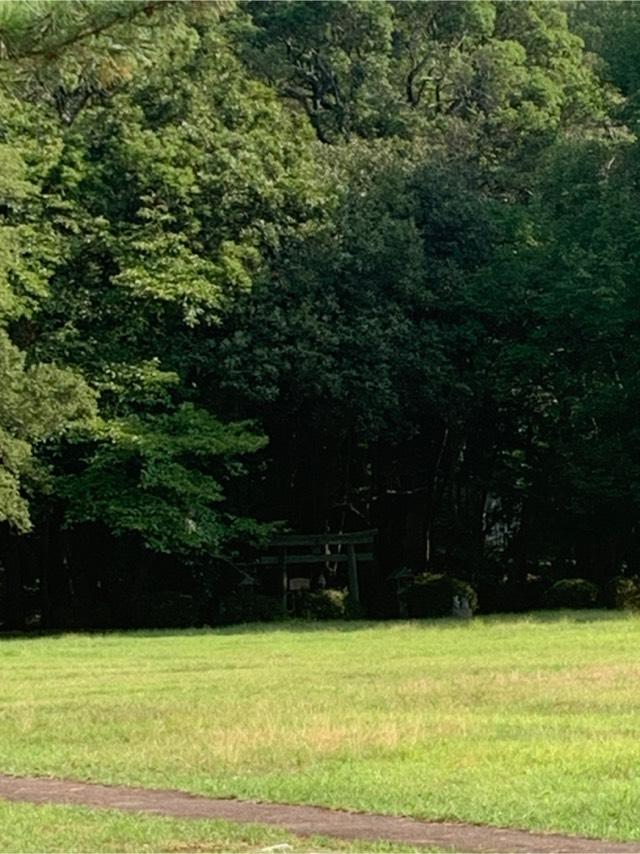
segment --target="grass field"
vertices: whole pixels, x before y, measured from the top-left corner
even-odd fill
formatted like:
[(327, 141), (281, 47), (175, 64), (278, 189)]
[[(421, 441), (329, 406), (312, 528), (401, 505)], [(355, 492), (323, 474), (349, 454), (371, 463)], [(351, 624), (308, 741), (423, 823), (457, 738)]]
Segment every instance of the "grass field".
[[(446, 621), (417, 623), (266, 626), (201, 632), (79, 635), (0, 641), (0, 771), (178, 788), (206, 794), (303, 803), (575, 833), (614, 839), (640, 840), (640, 617), (600, 612), (577, 612), (572, 614), (476, 619), (470, 625)], [(102, 850), (85, 836), (77, 850)], [(151, 847), (169, 849), (158, 837)]]
[(144, 815), (131, 815), (114, 811), (98, 811), (76, 807), (46, 806), (4, 803), (0, 800), (0, 851), (4, 854), (34, 854), (62, 852), (119, 852), (135, 854), (142, 852), (253, 852), (276, 845), (288, 844), (292, 852), (382, 852), (414, 852), (414, 848), (381, 843), (352, 843), (320, 837), (301, 839), (276, 828), (251, 824), (243, 825), (221, 821), (183, 821)]

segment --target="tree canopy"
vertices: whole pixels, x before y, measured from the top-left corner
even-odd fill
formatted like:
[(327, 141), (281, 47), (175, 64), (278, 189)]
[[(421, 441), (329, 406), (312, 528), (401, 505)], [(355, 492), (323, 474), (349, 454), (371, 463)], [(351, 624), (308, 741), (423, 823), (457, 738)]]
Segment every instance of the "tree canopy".
[(481, 607), (519, 607), (536, 602), (532, 589), (577, 576), (605, 586), (617, 575), (639, 572), (640, 461), (636, 444), (638, 300), (636, 294), (639, 166), (636, 4), (484, 0), (456, 2), (150, 2), (146, 0), (0, 3), (0, 623), (6, 627), (135, 625), (141, 596), (191, 596), (191, 622), (213, 621), (249, 577), (245, 569), (274, 529), (317, 531), (379, 530), (378, 559), (363, 605), (371, 616), (394, 613), (388, 577), (403, 566), (461, 577), (479, 589)]

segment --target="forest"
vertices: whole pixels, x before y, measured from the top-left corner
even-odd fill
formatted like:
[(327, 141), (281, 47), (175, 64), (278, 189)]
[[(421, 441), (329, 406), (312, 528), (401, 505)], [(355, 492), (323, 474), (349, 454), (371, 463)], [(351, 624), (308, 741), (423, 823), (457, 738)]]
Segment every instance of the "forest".
[[(371, 618), (398, 617), (393, 575), (471, 585), (482, 611), (521, 611), (543, 606), (558, 587), (601, 604), (640, 573), (640, 3), (541, 2), (537, 0), (190, 2), (123, 0), (5, 3), (0, 13), (0, 631), (201, 625), (282, 614), (269, 571), (251, 569), (275, 534), (376, 531), (375, 563), (361, 571), (362, 613)], [(341, 573), (328, 566), (328, 588), (341, 588)]]

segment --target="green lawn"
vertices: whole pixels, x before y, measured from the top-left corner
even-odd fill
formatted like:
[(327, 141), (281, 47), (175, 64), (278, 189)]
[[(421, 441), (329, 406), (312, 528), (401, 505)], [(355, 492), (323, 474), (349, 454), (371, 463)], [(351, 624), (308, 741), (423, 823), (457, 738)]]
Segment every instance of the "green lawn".
[(477, 619), (471, 624), (442, 622), (263, 627), (200, 632), (81, 635), (0, 641), (0, 770), (176, 788), (207, 794), (315, 804), (584, 834), (615, 839), (640, 840), (640, 618), (624, 614), (579, 612), (571, 614)]
[(183, 821), (146, 815), (134, 815), (105, 810), (97, 811), (78, 807), (40, 806), (0, 802), (0, 852), (6, 854), (39, 854), (43, 852), (107, 852), (207, 852), (254, 852), (276, 845), (287, 844), (295, 852), (412, 852), (419, 849), (387, 844), (349, 843), (321, 837), (301, 839), (276, 828), (252, 824), (242, 825), (220, 821)]

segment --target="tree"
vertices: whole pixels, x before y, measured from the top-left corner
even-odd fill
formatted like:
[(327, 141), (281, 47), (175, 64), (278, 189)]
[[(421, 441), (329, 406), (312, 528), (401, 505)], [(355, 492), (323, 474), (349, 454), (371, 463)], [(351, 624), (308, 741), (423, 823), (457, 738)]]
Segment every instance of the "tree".
[[(61, 520), (80, 529), (97, 519), (117, 539), (127, 536), (133, 550), (144, 542), (150, 554), (164, 552), (209, 561), (241, 538), (245, 544), (264, 535), (264, 529), (233, 504), (233, 481), (244, 472), (240, 457), (263, 446), (261, 433), (214, 416), (215, 402), (199, 379), (209, 371), (206, 354), (222, 308), (264, 275), (282, 237), (315, 215), (318, 202), (309, 191), (314, 179), (301, 123), (289, 118), (265, 87), (244, 74), (213, 21), (200, 17), (194, 26), (186, 12), (179, 22), (152, 30), (157, 59), (154, 71), (119, 85), (107, 99), (87, 100), (71, 122), (54, 123), (57, 144), (49, 162), (41, 162), (41, 213), (56, 251), (28, 316), (16, 318), (14, 335), (25, 342), (29, 359), (63, 364), (87, 380), (99, 396), (99, 419), (69, 439), (47, 445), (42, 454), (53, 473), (53, 494), (37, 506), (47, 519), (47, 539), (62, 566), (70, 561), (75, 539), (60, 529)], [(64, 601), (64, 578), (60, 565), (47, 576), (47, 597)], [(46, 97), (32, 108), (42, 120), (50, 114)]]
[(255, 28), (248, 36), (243, 29), (240, 49), (257, 72), (277, 87), (286, 100), (302, 106), (321, 141), (335, 144), (354, 135), (369, 139), (380, 137), (415, 137), (427, 142), (429, 148), (473, 159), (486, 173), (511, 173), (530, 169), (534, 158), (560, 134), (581, 125), (603, 123), (608, 112), (607, 96), (586, 60), (580, 39), (569, 30), (566, 15), (558, 4), (535, 2), (482, 2), (327, 3), (254, 3), (247, 6)]
[[(96, 55), (97, 37), (109, 36), (106, 46), (115, 51), (123, 48), (116, 42), (126, 33), (131, 32), (131, 25), (150, 17), (173, 12), (174, 0), (103, 0), (99, 4), (85, 0), (68, 0), (64, 4), (53, 0), (30, 0), (26, 3), (19, 0), (3, 0), (0, 4), (0, 48), (3, 58), (22, 60), (38, 57), (51, 60), (70, 50), (79, 53), (85, 52), (89, 55)], [(205, 0), (204, 7), (219, 13), (232, 6), (227, 0)], [(115, 31), (115, 38), (111, 39), (112, 31)], [(106, 45), (103, 41), (98, 50)]]
[(24, 479), (35, 474), (37, 467), (33, 452), (33, 444), (57, 435), (93, 414), (93, 397), (80, 376), (70, 370), (48, 362), (27, 364), (26, 355), (12, 342), (8, 332), (9, 327), (28, 323), (37, 302), (46, 290), (47, 274), (59, 256), (60, 246), (52, 230), (39, 224), (42, 208), (39, 198), (40, 188), (36, 171), (28, 162), (34, 153), (29, 140), (21, 132), (23, 123), (29, 123), (29, 115), (4, 98), (3, 142), (0, 151), (0, 167), (2, 174), (2, 216), (0, 222), (0, 385), (3, 391), (0, 403), (0, 520), (23, 532), (31, 526), (27, 499), (24, 492)]
[[(71, 3), (4, 9), (0, 145), (0, 379), (8, 392), (0, 403), (2, 559), (3, 615), (28, 616), (27, 590), (44, 625), (135, 624), (119, 605), (159, 593), (191, 595), (209, 603), (239, 580), (227, 561), (249, 554), (276, 520), (300, 530), (379, 528), (379, 576), (366, 606), (381, 614), (389, 600), (385, 577), (400, 566), (435, 569), (507, 592), (510, 605), (531, 576), (549, 580), (578, 571), (600, 581), (640, 559), (637, 531), (636, 376), (637, 163), (632, 45), (617, 37), (617, 23), (604, 6), (534, 2), (382, 3), (245, 3), (227, 10), (218, 4)], [(33, 530), (29, 537), (10, 535), (8, 523)], [(634, 11), (623, 3), (620, 17), (632, 26)]]

